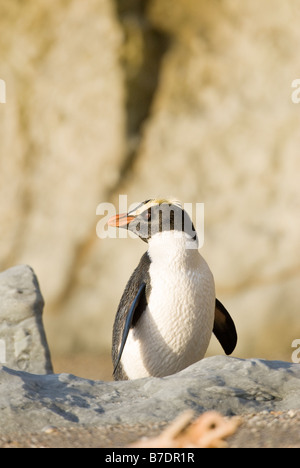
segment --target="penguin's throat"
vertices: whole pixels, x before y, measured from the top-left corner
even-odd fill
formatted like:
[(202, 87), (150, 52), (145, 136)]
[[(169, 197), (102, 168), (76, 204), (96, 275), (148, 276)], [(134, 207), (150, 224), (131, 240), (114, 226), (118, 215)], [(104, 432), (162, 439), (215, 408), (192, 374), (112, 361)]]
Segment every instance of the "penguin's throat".
[(179, 261), (185, 263), (190, 261), (193, 257), (198, 256), (198, 245), (197, 240), (193, 240), (189, 235), (181, 231), (164, 231), (154, 235), (148, 242), (148, 253), (152, 261), (161, 262), (161, 261), (171, 263), (175, 261)]

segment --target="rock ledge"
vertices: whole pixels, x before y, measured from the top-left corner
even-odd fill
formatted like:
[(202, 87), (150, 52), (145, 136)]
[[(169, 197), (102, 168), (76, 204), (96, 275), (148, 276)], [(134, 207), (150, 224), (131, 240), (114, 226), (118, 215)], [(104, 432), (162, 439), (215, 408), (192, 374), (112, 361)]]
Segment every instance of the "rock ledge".
[(0, 430), (4, 433), (14, 432), (39, 431), (48, 426), (65, 427), (77, 425), (90, 426), (150, 424), (172, 420), (182, 411), (191, 408), (197, 413), (213, 409), (225, 415), (245, 414), (266, 411), (280, 411), (300, 408), (300, 365), (279, 361), (268, 361), (255, 359), (245, 360), (222, 356), (217, 356), (204, 359), (177, 374), (163, 378), (149, 378), (132, 381), (116, 382), (93, 381), (66, 374), (37, 375), (11, 369), (3, 366), (0, 371)]

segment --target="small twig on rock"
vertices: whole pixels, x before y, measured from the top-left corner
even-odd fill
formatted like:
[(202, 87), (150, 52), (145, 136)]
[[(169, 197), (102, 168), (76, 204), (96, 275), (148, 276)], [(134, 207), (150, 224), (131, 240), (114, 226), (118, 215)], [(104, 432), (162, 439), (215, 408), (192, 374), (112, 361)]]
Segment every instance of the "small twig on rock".
[(152, 438), (145, 438), (141, 439), (135, 443), (130, 445), (130, 447), (143, 448), (218, 448), (227, 446), (224, 438), (234, 434), (240, 423), (240, 419), (235, 417), (230, 419), (225, 418), (220, 414), (214, 411), (207, 412), (198, 417), (195, 421), (192, 421), (194, 415), (192, 411), (186, 411), (178, 416), (159, 436)]

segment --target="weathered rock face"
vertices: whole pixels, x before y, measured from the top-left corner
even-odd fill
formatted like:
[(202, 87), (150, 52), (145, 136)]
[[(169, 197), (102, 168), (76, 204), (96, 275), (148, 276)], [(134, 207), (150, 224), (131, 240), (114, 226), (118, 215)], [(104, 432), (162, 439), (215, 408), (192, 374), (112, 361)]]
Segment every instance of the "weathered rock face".
[[(96, 0), (64, 2), (46, 2), (38, 0), (31, 4), (11, 0), (0, 4), (0, 78), (6, 81), (6, 104), (0, 104), (0, 172), (1, 220), (0, 263), (3, 269), (17, 263), (30, 263), (37, 273), (46, 299), (46, 326), (52, 348), (61, 351), (107, 348), (110, 344), (113, 318), (121, 292), (146, 245), (137, 240), (99, 240), (96, 235), (96, 207), (101, 201), (118, 203), (118, 193), (127, 193), (129, 203), (158, 195), (175, 197), (189, 203), (205, 202), (205, 243), (203, 252), (214, 273), (219, 297), (226, 305), (237, 324), (239, 339), (236, 356), (257, 355), (290, 359), (292, 341), (300, 336), (298, 314), (300, 302), (298, 253), (300, 249), (299, 188), (300, 106), (291, 101), (291, 82), (299, 76), (299, 9), (293, 0), (247, 0), (243, 1), (155, 0)], [(211, 351), (220, 352), (215, 345)]]
[(34, 431), (40, 431), (48, 425), (63, 427), (80, 425), (91, 426), (149, 424), (172, 420), (185, 409), (193, 409), (196, 414), (212, 409), (227, 415), (251, 413), (265, 410), (270, 411), (277, 411), (300, 408), (299, 388), (300, 382), (300, 369), (298, 365), (279, 361), (241, 360), (228, 357), (218, 356), (212, 358), (208, 358), (175, 375), (160, 379), (152, 378), (121, 382), (112, 382), (90, 381), (67, 374), (39, 376), (2, 367), (0, 371), (0, 429), (2, 433)]
[(160, 80), (153, 104), (152, 115), (145, 127), (138, 158), (128, 191), (131, 199), (142, 198), (151, 193), (171, 193), (187, 202), (205, 201), (205, 241), (203, 252), (215, 275), (218, 295), (228, 307), (237, 323), (240, 338), (236, 353), (247, 355), (290, 356), (291, 342), (300, 335), (300, 325), (297, 317), (300, 303), (298, 288), (300, 267), (295, 253), (300, 251), (300, 222), (299, 218), (300, 194), (297, 174), (300, 170), (299, 150), (300, 138), (300, 108), (291, 101), (291, 77), (297, 75), (295, 65), (300, 63), (294, 46), (300, 39), (298, 27), (299, 9), (296, 15), (292, 3), (247, 1), (242, 3), (229, 1), (203, 2), (179, 0), (174, 7), (172, 0), (155, 0), (150, 4), (149, 15), (153, 24), (172, 38), (172, 44), (165, 55), (161, 69)]
[(0, 273), (0, 363), (5, 365), (12, 369), (21, 370), (37, 374), (52, 373), (52, 367), (49, 350), (42, 322), (42, 315), (44, 304), (43, 298), (40, 291), (37, 279), (32, 269), (28, 266), (21, 265), (9, 269), (4, 272)]

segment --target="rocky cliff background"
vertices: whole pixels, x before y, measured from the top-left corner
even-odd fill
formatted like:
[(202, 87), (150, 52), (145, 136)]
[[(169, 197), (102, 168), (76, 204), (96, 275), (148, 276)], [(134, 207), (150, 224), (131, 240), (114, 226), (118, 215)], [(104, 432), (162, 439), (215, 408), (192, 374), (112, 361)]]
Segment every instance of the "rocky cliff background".
[[(293, 102), (291, 84), (300, 74), (300, 4), (292, 0), (120, 0), (38, 0), (32, 1), (0, 0), (0, 78), (6, 82), (6, 104), (0, 104), (0, 270), (22, 263), (30, 264), (37, 274), (45, 302), (44, 323), (55, 367), (55, 356), (86, 354), (91, 356), (109, 352), (113, 319), (121, 293), (145, 246), (137, 239), (98, 239), (96, 232), (98, 203), (111, 202), (118, 208), (119, 194), (127, 194), (129, 204), (155, 196), (173, 196), (187, 203), (205, 202), (205, 241), (202, 252), (214, 272), (218, 298), (225, 303), (237, 325), (240, 340), (234, 356), (291, 360), (293, 340), (300, 339), (299, 309), (300, 305), (300, 106)], [(222, 350), (213, 338), (209, 353), (220, 354)]]

